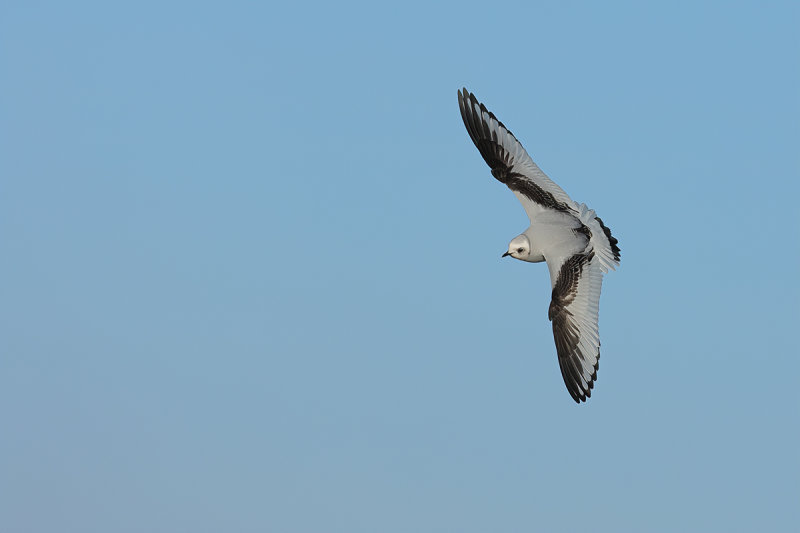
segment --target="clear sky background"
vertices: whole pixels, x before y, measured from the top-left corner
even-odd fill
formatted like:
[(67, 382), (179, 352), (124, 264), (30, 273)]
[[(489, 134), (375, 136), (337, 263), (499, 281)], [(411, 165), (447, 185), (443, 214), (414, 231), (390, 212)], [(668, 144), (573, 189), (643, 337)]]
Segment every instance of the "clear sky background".
[[(798, 395), (800, 128), (800, 9), (796, 2), (263, 3), (6, 1), (0, 7), (0, 526), (3, 532), (356, 532), (796, 531), (800, 498), (800, 401)], [(547, 268), (499, 257), (529, 222), (513, 195), (493, 179), (462, 125), (455, 91), (470, 88), (517, 135), (540, 166), (576, 200), (596, 209), (621, 242), (622, 266), (605, 278), (600, 310), (603, 347), (599, 379), (589, 404), (575, 405), (562, 383), (547, 315), (550, 293)]]

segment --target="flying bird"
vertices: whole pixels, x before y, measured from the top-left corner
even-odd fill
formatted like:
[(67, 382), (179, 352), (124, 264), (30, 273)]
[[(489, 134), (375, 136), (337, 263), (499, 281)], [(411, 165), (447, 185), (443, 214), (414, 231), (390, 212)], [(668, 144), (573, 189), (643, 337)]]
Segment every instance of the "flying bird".
[(598, 324), (599, 300), (603, 275), (620, 264), (618, 241), (599, 217), (584, 204), (577, 204), (539, 168), (513, 134), (465, 88), (457, 94), (461, 116), (471, 139), (490, 168), (493, 176), (508, 187), (520, 201), (530, 220), (530, 227), (512, 240), (503, 256), (533, 263), (546, 262), (550, 273), (552, 293), (548, 314), (552, 327), (560, 369), (567, 389), (576, 403), (585, 402), (591, 395), (599, 366), (600, 348)]

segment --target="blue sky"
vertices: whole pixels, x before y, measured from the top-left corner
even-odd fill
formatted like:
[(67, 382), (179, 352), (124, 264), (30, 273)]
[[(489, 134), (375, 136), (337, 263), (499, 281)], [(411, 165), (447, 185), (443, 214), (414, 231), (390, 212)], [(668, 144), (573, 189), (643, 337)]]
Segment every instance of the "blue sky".
[[(799, 7), (793, 2), (429, 3), (209, 3), (5, 2), (0, 8), (0, 237), (0, 530), (19, 532), (245, 532), (726, 531), (791, 531), (797, 525), (800, 483), (796, 329), (800, 326), (800, 224), (797, 220), (800, 131)], [(455, 92), (468, 87), (517, 135), (540, 166), (576, 200), (596, 209), (620, 240), (623, 265), (605, 279), (600, 311), (603, 348), (598, 382), (589, 404), (575, 405), (562, 385), (547, 315), (550, 291), (547, 267), (499, 258), (510, 240), (528, 225), (514, 196), (492, 178), (461, 124)]]

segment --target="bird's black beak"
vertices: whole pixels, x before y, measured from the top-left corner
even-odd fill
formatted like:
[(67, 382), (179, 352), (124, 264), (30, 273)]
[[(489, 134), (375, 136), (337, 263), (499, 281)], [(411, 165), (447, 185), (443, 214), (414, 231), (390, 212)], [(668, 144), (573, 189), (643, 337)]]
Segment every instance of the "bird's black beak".
[(510, 252), (506, 252), (500, 257), (505, 257), (511, 255)]

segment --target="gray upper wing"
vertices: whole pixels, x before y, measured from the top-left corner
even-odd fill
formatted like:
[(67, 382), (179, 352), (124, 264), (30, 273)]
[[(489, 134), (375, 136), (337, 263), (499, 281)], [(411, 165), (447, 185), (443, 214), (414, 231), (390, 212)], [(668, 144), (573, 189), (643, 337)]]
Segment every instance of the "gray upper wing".
[(462, 118), (471, 139), (490, 168), (493, 176), (511, 189), (520, 200), (531, 219), (544, 208), (567, 212), (575, 210), (575, 204), (565, 192), (542, 172), (513, 134), (471, 93), (464, 89), (458, 92), (459, 105)]

